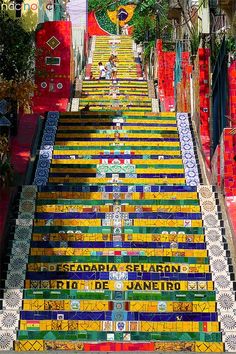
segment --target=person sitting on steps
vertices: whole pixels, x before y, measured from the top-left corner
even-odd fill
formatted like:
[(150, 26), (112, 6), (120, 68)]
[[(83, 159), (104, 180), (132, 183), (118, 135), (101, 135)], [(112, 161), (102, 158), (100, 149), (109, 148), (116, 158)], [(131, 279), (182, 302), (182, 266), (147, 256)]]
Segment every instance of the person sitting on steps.
[(101, 63), (103, 62), (100, 62), (98, 63), (99, 67), (99, 80), (105, 80), (106, 76), (106, 70), (103, 64)]

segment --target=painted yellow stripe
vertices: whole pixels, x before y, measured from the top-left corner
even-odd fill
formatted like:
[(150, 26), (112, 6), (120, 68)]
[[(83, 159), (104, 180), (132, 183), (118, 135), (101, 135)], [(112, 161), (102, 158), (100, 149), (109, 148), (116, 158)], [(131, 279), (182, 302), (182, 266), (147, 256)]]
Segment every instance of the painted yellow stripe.
[[(119, 89), (119, 94), (124, 95), (128, 92), (131, 92), (135, 98), (137, 94), (147, 95), (147, 88), (142, 88), (134, 89), (134, 87), (125, 87), (120, 86), (116, 87)], [(101, 87), (97, 85), (97, 86), (92, 87), (88, 87), (87, 89), (84, 87), (84, 91), (87, 92), (86, 90), (88, 90), (93, 93), (104, 95), (110, 93), (110, 87), (108, 86), (103, 86)]]
[[(54, 212), (58, 213), (73, 212), (94, 212), (99, 210), (99, 212), (106, 213), (111, 212), (111, 206), (109, 205), (94, 206), (88, 205), (89, 206), (83, 205), (72, 205), (71, 206), (69, 202), (68, 205), (50, 205), (38, 206), (36, 209), (37, 212), (50, 212), (48, 213)], [(178, 205), (174, 206), (166, 205), (161, 206), (155, 205), (147, 206), (145, 205), (142, 209), (144, 213), (147, 212), (179, 212), (200, 213), (200, 206), (195, 205), (191, 206), (187, 205)], [(137, 206), (133, 205), (123, 205), (122, 208), (122, 212), (133, 212), (131, 213), (137, 212)]]
[(119, 282), (111, 280), (105, 281), (97, 280), (99, 281), (83, 280), (48, 280), (38, 281), (26, 279), (25, 282), (25, 288), (29, 289), (34, 287), (43, 288), (43, 287), (53, 289), (65, 289), (88, 290), (111, 290), (113, 291), (118, 290), (118, 284), (120, 285), (119, 290), (125, 291), (132, 290), (142, 290), (171, 291), (169, 290), (178, 291), (185, 291), (190, 290), (192, 285), (193, 290), (205, 290), (210, 291), (214, 290), (214, 281), (197, 281), (193, 282), (183, 281), (125, 281)]
[[(157, 113), (149, 112), (141, 111), (143, 112), (136, 112), (131, 110), (127, 110), (126, 112), (125, 110), (125, 117), (135, 116), (142, 117), (156, 117), (157, 121), (158, 119), (158, 117), (168, 117), (172, 118), (176, 120), (176, 113), (172, 112), (161, 112)], [(85, 119), (85, 117), (94, 116), (94, 113), (87, 111), (89, 112), (63, 112), (60, 117), (64, 117), (68, 116), (70, 117), (74, 116), (78, 116), (81, 114)], [(112, 111), (106, 111), (102, 113), (102, 116), (112, 116), (113, 118), (117, 118), (114, 113), (114, 110), (110, 110)], [(102, 122), (102, 119), (107, 119), (101, 117), (101, 120)], [(154, 120), (150, 121), (153, 122), (154, 122)], [(107, 83), (104, 84), (107, 85)], [(100, 120), (100, 119), (98, 120), (99, 122)], [(147, 121), (146, 118), (145, 121)], [(90, 118), (93, 119), (95, 118)]]
[[(77, 138), (81, 137), (86, 138), (109, 138), (114, 137), (115, 131), (111, 131), (110, 133), (89, 133), (85, 132), (75, 133), (57, 133), (56, 138)], [(148, 137), (149, 138), (171, 138), (176, 139), (179, 137), (178, 134), (148, 134), (148, 132), (147, 131)], [(146, 137), (143, 132), (142, 134), (134, 133), (124, 133), (120, 132), (120, 138), (128, 138), (126, 137), (135, 138), (146, 138)], [(142, 142), (138, 141), (137, 142), (138, 144), (142, 144)], [(168, 145), (168, 141), (164, 144)]]
[[(127, 79), (127, 75), (129, 79), (133, 78), (138, 79), (137, 73), (137, 69), (135, 64), (134, 61), (130, 61), (133, 59), (129, 58), (126, 58), (129, 60), (124, 60), (126, 55), (124, 51), (124, 53), (121, 53), (120, 58), (119, 64), (117, 65), (118, 73), (118, 77), (121, 78), (121, 76), (122, 76)], [(91, 71), (95, 74), (96, 77), (96, 74), (99, 74), (99, 69), (97, 65), (97, 63), (93, 63), (91, 67)], [(102, 54), (101, 57), (98, 57), (98, 55), (94, 58), (95, 60), (95, 62), (100, 60), (105, 61), (107, 61), (107, 55)], [(127, 73), (128, 70), (128, 75)], [(93, 83), (94, 79), (92, 82)]]
[[(175, 149), (177, 150), (157, 150), (159, 151), (146, 149), (147, 150), (137, 150), (127, 149), (130, 150), (133, 154), (131, 160), (134, 160), (136, 164), (139, 163), (141, 164), (145, 161), (142, 159), (138, 159), (137, 160), (136, 155), (147, 155), (154, 154), (163, 155), (178, 156), (181, 154), (180, 151), (180, 147), (179, 147)], [(53, 155), (70, 155), (74, 156), (75, 154), (84, 155), (98, 155), (100, 154), (102, 159), (102, 154), (104, 154), (104, 149), (98, 146), (97, 149), (93, 150), (80, 150), (80, 148), (79, 148), (72, 150), (62, 150), (55, 147), (54, 146)], [(157, 162), (154, 160), (145, 160), (148, 164), (153, 164)], [(165, 164), (165, 160), (158, 160), (158, 164)], [(125, 151), (124, 147), (117, 149), (121, 152), (120, 153), (125, 152)], [(90, 161), (86, 159), (87, 163), (91, 162), (92, 161), (99, 161), (97, 160), (92, 160)], [(177, 161), (183, 161), (180, 159), (172, 159)], [(114, 150), (109, 150), (109, 148), (106, 148), (107, 150), (112, 151)], [(113, 156), (115, 159), (115, 155), (110, 155)], [(173, 160), (171, 159), (170, 159), (171, 162)]]
[[(77, 131), (92, 130), (109, 130), (109, 127), (111, 130), (111, 127), (107, 126), (71, 126), (67, 125), (69, 126), (59, 126), (57, 130), (57, 131), (64, 130), (69, 130), (74, 131), (79, 130)], [(123, 130), (139, 130), (137, 131), (143, 130), (147, 130), (148, 132), (151, 130), (162, 130), (166, 132), (167, 131), (173, 131), (173, 130), (177, 131), (177, 127), (173, 126), (174, 127), (157, 127), (159, 126), (151, 127), (147, 127), (149, 126), (143, 127), (138, 126), (140, 125), (136, 125), (134, 126), (124, 126), (120, 129)], [(114, 129), (113, 132), (114, 134)]]
[[(133, 234), (132, 235), (126, 234), (124, 236), (124, 241), (145, 242), (183, 242), (200, 243), (205, 242), (205, 235), (190, 234), (192, 235), (178, 234), (174, 235), (166, 234), (149, 234)], [(82, 234), (75, 233), (64, 233), (63, 234), (55, 233), (48, 234), (47, 239), (54, 242), (59, 241), (113, 241), (113, 234), (103, 234), (99, 233), (91, 234), (90, 233)], [(34, 233), (32, 236), (32, 240), (37, 241), (41, 241), (45, 239), (45, 235)]]
[(52, 256), (56, 255), (65, 256), (90, 256), (96, 252), (100, 252), (102, 256), (114, 256), (114, 251), (120, 251), (127, 254), (130, 252), (134, 252), (136, 254), (141, 252), (143, 256), (168, 256), (175, 257), (173, 256), (190, 257), (208, 257), (207, 250), (179, 249), (141, 249), (137, 248), (126, 250), (128, 249), (120, 249), (92, 248), (88, 249), (68, 248), (31, 248), (30, 255), (34, 256), (39, 255)]
[[(186, 221), (190, 223), (187, 226), (185, 220), (158, 219), (134, 219), (133, 222), (133, 226), (144, 226), (148, 227), (157, 226), (162, 227), (166, 226), (171, 227), (202, 227), (202, 220), (188, 220)], [(54, 219), (51, 224), (51, 225), (56, 226), (102, 226), (102, 219), (93, 218), (92, 221), (89, 219)], [(37, 226), (47, 226), (48, 221), (46, 220), (45, 220), (38, 219), (34, 221), (34, 225)], [(122, 220), (121, 226), (125, 226), (125, 220)], [(113, 224), (112, 221), (111, 224)]]
[(206, 264), (188, 264), (166, 263), (162, 264), (142, 263), (105, 263), (107, 264), (99, 263), (89, 263), (89, 259), (87, 263), (29, 263), (27, 266), (28, 271), (35, 272), (47, 271), (52, 272), (64, 272), (87, 271), (117, 271), (121, 272), (125, 271), (132, 272), (163, 272), (186, 273), (210, 273), (210, 266)]
[[(174, 112), (167, 112), (151, 113), (143, 112), (143, 115), (158, 117), (175, 117), (176, 119), (176, 113)], [(142, 114), (137, 113), (135, 114), (134, 115), (132, 111), (128, 111), (127, 113), (126, 111), (126, 116), (130, 116), (135, 115), (139, 116), (141, 115), (142, 117)]]
[[(190, 200), (195, 199), (193, 200), (198, 200), (198, 192), (143, 192), (145, 193), (137, 192), (133, 192), (130, 199), (135, 200)], [(92, 199), (99, 200), (103, 200), (104, 198), (103, 193), (99, 192), (42, 192), (38, 192), (37, 197), (39, 199), (62, 199), (60, 198), (67, 199), (83, 199), (88, 200)], [(126, 193), (120, 193), (121, 200), (125, 199)], [(113, 199), (113, 193), (108, 193), (112, 201)]]
[[(143, 142), (137, 141), (124, 141), (122, 142), (118, 141), (114, 141), (113, 143), (117, 148), (118, 149), (124, 149), (125, 146), (135, 146), (140, 147), (145, 146), (166, 147), (164, 146), (175, 147), (179, 147), (180, 145), (179, 141), (175, 142), (155, 142), (149, 141), (151, 142), (141, 141)], [(100, 142), (96, 141), (57, 141), (56, 139), (55, 143), (56, 145), (67, 146), (100, 146), (100, 150), (102, 146), (111, 146), (112, 142), (110, 141), (104, 141)]]
[(186, 222), (183, 220), (177, 220), (161, 219), (157, 220), (153, 219), (134, 219), (133, 222), (133, 226), (142, 226), (144, 225), (148, 227), (155, 226), (165, 226), (172, 227), (170, 226), (177, 227), (202, 227), (203, 222), (201, 221), (203, 220), (187, 220)]
[[(114, 98), (108, 93), (103, 95), (102, 98), (100, 96), (94, 95), (94, 93), (93, 91), (89, 92), (89, 91), (90, 90), (86, 91), (87, 97), (83, 99), (81, 99), (80, 103), (82, 104), (84, 100), (91, 100), (91, 102), (96, 102), (100, 103), (101, 102), (106, 103), (104, 102), (109, 102), (109, 103), (114, 101)], [(119, 103), (121, 103), (121, 101), (128, 102), (127, 98), (127, 94), (129, 96), (129, 100), (132, 100), (136, 102), (140, 102), (140, 96), (136, 95), (132, 95), (127, 92), (125, 95), (121, 94), (117, 95), (117, 98), (115, 99), (119, 100)], [(150, 103), (150, 99), (143, 99), (143, 97), (142, 96), (141, 101), (142, 103), (147, 102), (145, 103)]]
[[(49, 183), (96, 183), (106, 183), (104, 184), (115, 183), (110, 179), (112, 178), (98, 178), (92, 177), (86, 178), (64, 177), (50, 177), (48, 181), (49, 181)], [(161, 185), (166, 184), (173, 185), (181, 185), (185, 184), (185, 179), (183, 178), (139, 178), (137, 183), (144, 184), (156, 184)], [(127, 178), (123, 178), (119, 180), (119, 183), (126, 183), (133, 184), (134, 180), (135, 179)]]
[[(143, 332), (167, 332), (165, 331), (174, 332), (197, 332), (201, 331), (201, 323), (197, 322), (155, 322), (141, 321), (137, 323), (138, 331)], [(87, 331), (103, 331), (105, 330), (103, 321), (69, 321), (65, 320), (59, 321), (46, 320), (39, 321), (40, 331), (49, 331), (53, 330), (58, 322), (58, 331), (60, 325), (60, 330), (65, 331), (71, 330), (73, 324), (74, 326), (74, 330)], [(219, 332), (219, 322), (207, 322), (207, 328), (206, 332)], [(20, 320), (20, 330), (27, 330), (27, 320)], [(115, 320), (112, 324), (112, 330), (116, 332), (116, 323)], [(125, 323), (129, 325), (129, 321)], [(126, 329), (129, 331), (129, 328)]]
[[(133, 84), (131, 80), (122, 80), (121, 82), (120, 80), (116, 86), (119, 88), (127, 89), (134, 88), (134, 92), (136, 90), (147, 90), (148, 88), (147, 83), (142, 81), (137, 81), (134, 83)], [(108, 88), (112, 85), (111, 82), (109, 82), (105, 81), (105, 82), (98, 80), (94, 80), (93, 82), (89, 81), (91, 82), (84, 81), (83, 84), (83, 89), (96, 88), (94, 87), (104, 88)]]
[[(134, 94), (134, 92), (131, 87), (130, 89), (125, 92), (124, 94), (120, 92), (118, 93), (117, 91), (117, 99), (120, 100), (124, 100), (128, 102), (128, 99), (129, 97), (129, 100), (135, 100), (143, 102), (149, 102), (152, 100), (146, 96), (141, 96), (141, 97)], [(81, 100), (85, 100), (89, 98), (97, 100), (98, 102), (108, 100), (114, 100), (114, 99), (111, 92), (111, 95), (109, 90), (103, 97), (102, 95), (102, 97), (96, 94), (97, 95), (93, 94), (96, 92), (97, 94), (97, 91), (91, 90), (90, 92), (90, 89), (86, 89), (86, 91), (84, 91), (88, 96), (81, 99)], [(127, 95), (130, 96), (127, 98)]]
[[(90, 111), (95, 112), (100, 112), (106, 109), (113, 109), (113, 110), (117, 109), (117, 112), (122, 107), (123, 114), (126, 108), (127, 110), (127, 105), (121, 104), (119, 107), (119, 109), (114, 107), (110, 104), (100, 104), (102, 105), (90, 107)], [(137, 112), (142, 111), (145, 109), (146, 111), (150, 110), (151, 112), (151, 103), (150, 105), (146, 105), (141, 107), (135, 107), (135, 109)], [(80, 104), (80, 109), (86, 108), (85, 107), (85, 103), (81, 105)]]
[[(23, 300), (23, 310), (28, 311), (61, 311), (71, 311), (75, 310), (73, 305), (73, 301), (67, 300)], [(173, 312), (185, 312), (189, 313), (194, 312), (207, 313), (216, 311), (216, 302), (212, 301), (206, 302), (199, 302), (195, 301), (191, 302), (176, 302), (166, 302), (167, 307), (164, 312), (172, 313)], [(155, 301), (129, 301), (129, 312), (159, 312), (158, 307), (162, 303)], [(109, 311), (109, 301), (99, 300), (79, 300), (79, 307), (78, 311)]]
[[(172, 159), (164, 160), (136, 159), (132, 157), (131, 160), (133, 162), (134, 160), (135, 164), (131, 163), (131, 165), (139, 165), (137, 164), (144, 165), (165, 165), (163, 166), (170, 165), (178, 165), (183, 163), (181, 159)], [(61, 161), (66, 162), (70, 164), (74, 162), (72, 161), (77, 161), (77, 163), (82, 164), (99, 164), (100, 166), (101, 159), (70, 159), (72, 160), (64, 159), (59, 159), (61, 160), (56, 159), (52, 159), (52, 163), (56, 165), (57, 164), (61, 164)], [(81, 151), (78, 150), (74, 151), (74, 155), (70, 153), (73, 151), (63, 151), (57, 150), (57, 152), (54, 151), (54, 155), (69, 155), (74, 156), (78, 153), (79, 155)], [(93, 154), (98, 154), (98, 152), (94, 150)], [(115, 159), (115, 155), (113, 155), (114, 157), (113, 158)], [(102, 154), (101, 157), (102, 159)], [(111, 157), (112, 158), (112, 154)]]
[[(172, 168), (161, 169), (159, 168), (146, 168), (142, 169), (136, 168), (134, 173), (139, 174), (156, 174), (154, 173), (161, 174), (167, 174), (180, 173), (184, 174), (184, 169), (183, 167), (178, 169)], [(98, 169), (96, 168), (68, 168), (64, 167), (62, 168), (50, 168), (50, 173), (59, 173), (57, 174), (64, 173), (90, 173), (94, 173), (94, 174), (98, 173)], [(64, 160), (63, 164), (66, 165), (71, 165), (70, 159), (69, 161), (68, 159), (66, 163), (65, 160)], [(79, 160), (74, 160), (74, 164), (79, 164)], [(120, 173), (124, 173), (126, 172), (122, 172)]]
[[(135, 107), (135, 103), (131, 105), (127, 102), (120, 102), (120, 103), (118, 108), (114, 107), (113, 104), (113, 100), (109, 101), (111, 102), (100, 102), (102, 103), (95, 101), (97, 102), (90, 101), (91, 107), (90, 105), (90, 110), (93, 111), (101, 111), (105, 109), (113, 109), (119, 110), (121, 109), (119, 107), (122, 107), (124, 109), (122, 110), (127, 109), (128, 104), (129, 105), (132, 107), (133, 106), (136, 111), (144, 111), (142, 110), (149, 108), (151, 111), (151, 102), (149, 103), (145, 103), (142, 105), (140, 104)], [(83, 100), (85, 101), (84, 103), (81, 99), (80, 104), (80, 109), (84, 108), (87, 103), (88, 103), (87, 100)], [(93, 103), (93, 107), (92, 105)]]
[[(88, 220), (82, 219), (63, 219), (65, 220), (59, 219), (53, 219), (50, 225), (57, 226), (98, 226), (102, 226), (102, 222), (101, 219), (92, 219), (94, 220), (86, 219)], [(34, 225), (37, 226), (47, 226), (48, 222), (49, 221), (45, 220), (38, 219), (34, 221)]]
[[(70, 123), (74, 123), (83, 122), (86, 124), (87, 123), (96, 123), (100, 122), (107, 123), (112, 123), (115, 118), (116, 117), (108, 118), (104, 118), (102, 117), (98, 119), (99, 118), (90, 118), (86, 116), (84, 116), (80, 117), (79, 113), (77, 113), (77, 118), (69, 118), (71, 117), (66, 118), (63, 116), (60, 118), (59, 122), (63, 123), (67, 123), (69, 125)], [(141, 118), (138, 122), (140, 123), (167, 124), (175, 124), (176, 122), (176, 120), (174, 116), (171, 120), (160, 120), (159, 121), (158, 116), (156, 120), (147, 119), (143, 120)], [(137, 124), (137, 119), (127, 118), (126, 122), (128, 123), (132, 123)], [(151, 116), (151, 111), (150, 114)]]
[[(115, 136), (113, 135), (117, 133), (114, 130), (107, 133), (86, 133), (88, 132), (81, 133), (83, 132), (75, 133), (74, 132), (68, 133), (57, 133), (57, 134), (56, 138), (66, 138), (64, 137), (71, 138), (81, 138), (79, 137), (86, 138), (110, 138)], [(178, 137), (179, 137), (177, 133), (175, 134), (151, 134), (147, 131), (148, 132), (137, 134), (139, 133), (120, 132), (120, 138), (146, 138), (146, 134), (148, 134), (148, 138), (165, 138), (178, 139)], [(168, 145), (168, 143), (165, 144)]]

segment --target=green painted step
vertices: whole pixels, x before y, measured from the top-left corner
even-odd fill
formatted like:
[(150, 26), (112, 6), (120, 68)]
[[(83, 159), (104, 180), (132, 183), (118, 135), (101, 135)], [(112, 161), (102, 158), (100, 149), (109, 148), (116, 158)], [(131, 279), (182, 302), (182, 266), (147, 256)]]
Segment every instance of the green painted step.
[[(196, 301), (216, 301), (216, 295), (214, 291), (177, 291), (179, 292), (167, 291), (145, 292), (126, 291), (128, 292), (119, 292), (120, 300), (124, 300), (131, 301), (131, 300), (144, 301), (150, 300), (151, 301), (178, 301), (180, 302), (185, 301), (189, 302)], [(115, 291), (106, 290), (97, 292), (86, 292), (74, 290), (54, 290), (44, 289), (36, 290), (28, 289), (24, 291), (24, 298), (27, 299), (68, 299), (85, 300), (83, 299), (92, 300), (117, 300), (117, 295)]]
[[(87, 341), (107, 341), (107, 332), (85, 331), (49, 331), (30, 330), (28, 331), (18, 331), (18, 340), (54, 340)], [(144, 332), (127, 332), (131, 334), (131, 341), (146, 341), (157, 340), (164, 341), (168, 340), (177, 341), (196, 341), (217, 342), (221, 342), (222, 338), (222, 334), (219, 332), (214, 333), (194, 332), (184, 332), (186, 333), (178, 332), (154, 332), (150, 333)], [(114, 340), (119, 341), (123, 341), (123, 337), (124, 333), (114, 332), (108, 332), (110, 333), (114, 333)]]
[[(125, 226), (123, 229), (123, 233), (131, 234), (132, 233), (141, 233), (145, 234), (150, 233), (161, 233), (164, 231), (177, 231), (184, 232), (187, 234), (203, 234), (204, 232), (204, 228), (200, 227), (144, 227), (135, 227), (131, 226), (127, 227)], [(72, 231), (77, 231), (78, 227), (76, 226), (34, 226), (33, 231), (37, 233), (49, 232), (54, 233), (58, 232), (62, 230), (67, 231), (74, 230)], [(79, 228), (81, 232), (86, 233), (100, 233), (109, 234), (113, 233), (113, 228), (111, 227), (101, 227), (103, 226), (91, 227), (81, 226)]]
[[(163, 169), (170, 168), (174, 170), (174, 169), (178, 170), (179, 169), (183, 169), (183, 165), (182, 164), (180, 165), (169, 164), (167, 163), (166, 165), (162, 165), (154, 164), (149, 166), (149, 165), (142, 164), (144, 165), (131, 165), (133, 164), (127, 165), (115, 165), (109, 166), (109, 171), (112, 170), (113, 166), (115, 166), (114, 169), (117, 169), (117, 174), (118, 172), (118, 168), (125, 170), (126, 167), (124, 166), (128, 166), (127, 169), (127, 170), (132, 168), (136, 169), (141, 168)], [(70, 162), (70, 160), (68, 160), (68, 163), (66, 164), (51, 164), (51, 167), (62, 169), (63, 169), (67, 168), (67, 164), (68, 164), (69, 164), (71, 169), (81, 168), (82, 169), (90, 169), (94, 168), (95, 169), (99, 166), (96, 164), (87, 164), (89, 165), (83, 164), (82, 165), (78, 164), (80, 163), (71, 165)], [(108, 165), (105, 164), (100, 164), (101, 168)], [(152, 171), (150, 172), (147, 171), (146, 173), (153, 173)], [(96, 171), (99, 172), (100, 168)], [(126, 171), (129, 172), (131, 171)]]

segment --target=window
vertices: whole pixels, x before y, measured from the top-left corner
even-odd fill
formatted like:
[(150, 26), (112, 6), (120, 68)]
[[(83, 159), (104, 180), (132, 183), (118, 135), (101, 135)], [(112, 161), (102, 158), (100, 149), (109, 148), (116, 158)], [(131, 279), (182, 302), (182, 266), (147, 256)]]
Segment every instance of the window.
[(60, 57), (46, 57), (45, 59), (46, 65), (60, 65)]

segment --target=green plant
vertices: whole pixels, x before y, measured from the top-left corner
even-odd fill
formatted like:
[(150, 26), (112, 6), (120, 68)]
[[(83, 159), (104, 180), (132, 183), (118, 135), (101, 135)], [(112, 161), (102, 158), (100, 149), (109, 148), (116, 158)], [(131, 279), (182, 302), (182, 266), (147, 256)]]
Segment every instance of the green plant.
[(33, 67), (34, 59), (34, 33), (25, 31), (22, 24), (22, 19), (20, 18), (15, 19), (10, 17), (7, 12), (1, 11), (0, 14), (0, 45), (1, 49), (0, 62), (0, 74), (3, 79), (10, 80), (17, 78), (21, 78), (28, 79), (33, 77), (34, 71)]
[(144, 52), (144, 61), (147, 63), (149, 61), (151, 53), (152, 47), (153, 49), (155, 45), (155, 41), (153, 40), (149, 42), (148, 43), (145, 47)]
[(168, 7), (167, 2), (163, 0), (157, 2), (156, 0), (142, 0), (144, 1), (139, 1), (134, 15), (133, 25), (134, 25), (133, 37), (136, 43), (143, 43), (151, 41), (155, 41), (155, 39), (159, 37), (162, 38), (164, 34), (166, 39), (171, 38), (172, 28), (171, 22), (167, 19)]
[(28, 108), (30, 104), (32, 95), (34, 88), (33, 80), (34, 78), (34, 62), (35, 58), (34, 41), (34, 32), (26, 31), (23, 26), (24, 18), (14, 18), (8, 12), (2, 11), (0, 13), (0, 99), (7, 98), (17, 102), (22, 108)]
[(235, 53), (236, 51), (236, 40), (235, 36), (229, 36), (226, 38), (226, 42), (227, 50), (230, 52)]
[(133, 23), (134, 27), (133, 34), (133, 39), (134, 39), (136, 43), (144, 43), (154, 39), (155, 37), (156, 22), (153, 18), (146, 16), (147, 17), (141, 16), (135, 16)]
[(104, 11), (108, 9), (109, 7), (109, 10), (114, 10), (116, 9), (118, 5), (124, 5), (128, 3), (128, 1), (126, 0), (118, 0), (120, 1), (112, 0), (88, 0), (88, 11), (100, 11), (98, 10)]
[(191, 53), (193, 57), (196, 56), (200, 43), (200, 36), (197, 30), (195, 28), (190, 35), (190, 39)]
[(4, 161), (3, 162), (0, 158), (0, 186), (4, 186), (5, 187), (10, 185), (13, 179), (13, 170), (11, 165), (9, 159), (7, 159)]

